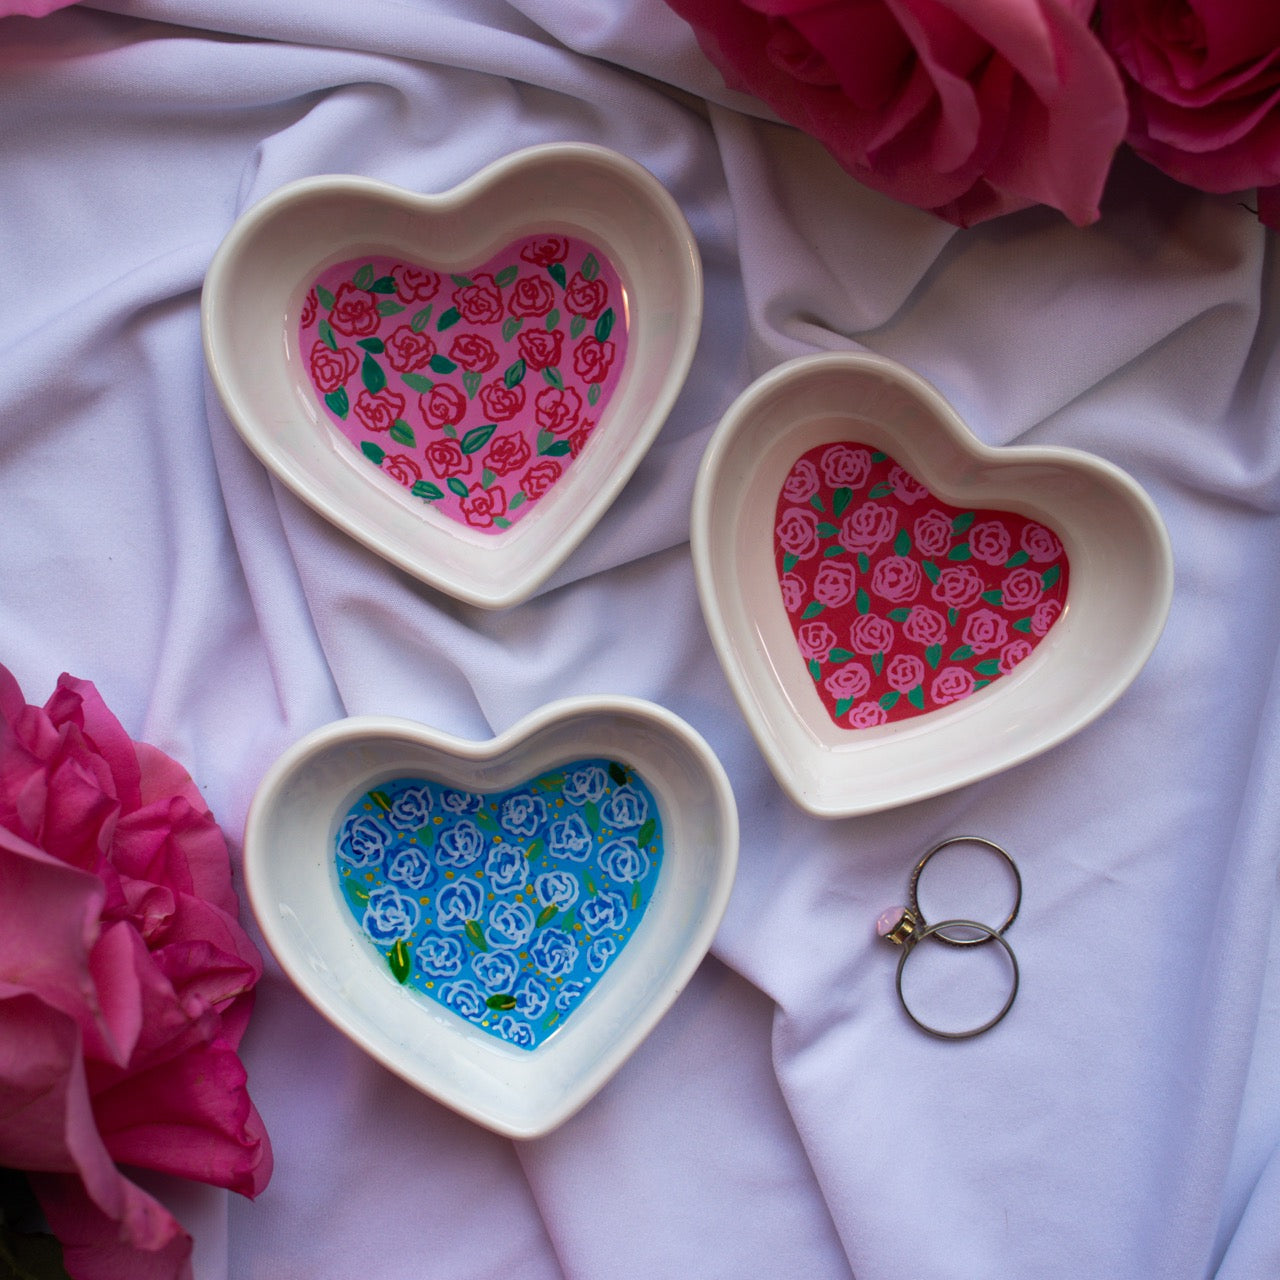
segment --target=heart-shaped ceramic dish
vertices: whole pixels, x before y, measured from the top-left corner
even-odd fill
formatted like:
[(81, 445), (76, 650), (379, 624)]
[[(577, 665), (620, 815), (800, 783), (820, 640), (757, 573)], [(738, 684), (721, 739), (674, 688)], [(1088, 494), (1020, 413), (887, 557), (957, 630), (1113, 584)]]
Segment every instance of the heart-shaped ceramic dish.
[(444, 194), (424, 195), (354, 176), (322, 176), (289, 183), (238, 219), (210, 263), (202, 299), (203, 346), (212, 381), (233, 423), (254, 453), (290, 489), (349, 535), (419, 579), (473, 605), (499, 609), (526, 599), (566, 558), (618, 495), (664, 422), (690, 366), (701, 323), (701, 267), (693, 235), (673, 198), (643, 167), (612, 151), (582, 144), (549, 144), (513, 153)]
[(607, 1081), (671, 1005), (706, 953), (728, 901), (737, 860), (737, 811), (725, 773), (705, 741), (680, 719), (656, 705), (630, 698), (577, 698), (551, 703), (489, 742), (464, 741), (407, 719), (356, 717), (322, 727), (286, 751), (263, 778), (248, 814), (244, 848), (246, 891), (268, 946), (290, 978), (321, 1013), (391, 1071), (476, 1122), (511, 1137), (534, 1137), (562, 1123)]
[(1140, 671), (1161, 634), (1172, 595), (1172, 560), (1167, 534), (1152, 501), (1128, 475), (1094, 455), (1058, 447), (989, 447), (978, 441), (935, 389), (902, 366), (874, 355), (840, 353), (795, 359), (760, 378), (727, 411), (704, 457), (695, 491), (691, 537), (698, 588), (709, 632), (735, 696), (779, 782), (799, 806), (820, 817), (874, 812), (953, 789), (1030, 758), (1080, 730), (1116, 700)]

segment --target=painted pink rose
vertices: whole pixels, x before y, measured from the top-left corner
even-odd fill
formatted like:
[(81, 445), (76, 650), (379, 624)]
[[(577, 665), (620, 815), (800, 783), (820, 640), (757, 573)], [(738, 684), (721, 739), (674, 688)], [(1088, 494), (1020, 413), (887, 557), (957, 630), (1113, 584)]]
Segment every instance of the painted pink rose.
[(607, 340), (602, 342), (591, 335), (581, 340), (574, 349), (573, 366), (575, 374), (586, 383), (601, 383), (608, 375), (615, 357), (615, 344)]
[(839, 442), (825, 450), (820, 457), (822, 472), (828, 484), (834, 487), (858, 488), (864, 484), (871, 469), (872, 463), (870, 451), (865, 448), (858, 448)]
[(329, 313), (329, 323), (335, 331), (349, 337), (362, 338), (376, 334), (381, 322), (377, 295), (344, 282), (339, 286)]
[(876, 701), (864, 701), (851, 709), (848, 716), (848, 721), (851, 727), (859, 729), (876, 727), (887, 722), (889, 713)]
[(786, 501), (797, 504), (807, 502), (817, 491), (820, 483), (817, 469), (813, 462), (807, 458), (798, 459), (791, 469), (782, 487), (782, 496)]
[(890, 556), (877, 561), (873, 572), (871, 584), (872, 591), (886, 601), (899, 605), (908, 603), (914, 599), (919, 592), (922, 580), (922, 572), (918, 562), (908, 557)]
[(977, 656), (981, 656), (1004, 645), (1009, 637), (1008, 621), (1000, 614), (988, 608), (979, 608), (966, 616), (961, 636), (962, 643), (969, 646)]
[(1119, 75), (1089, 27), (1096, 0), (1026, 0), (994, 6), (981, 0), (953, 0), (945, 5), (889, 0), (868, 4), (834, 0), (667, 0), (691, 24), (703, 48), (732, 88), (754, 94), (783, 119), (816, 137), (856, 179), (875, 189), (963, 226), (1036, 204), (1051, 205), (1079, 224), (1093, 222), (1114, 151), (1124, 136), (1127, 114)]
[(123, 1165), (205, 1182), (254, 1196), (271, 1177), (272, 1153), (238, 1054), (262, 968), (260, 956), (240, 924), (226, 841), (192, 780), (177, 762), (153, 747), (130, 739), (92, 685), (63, 674), (45, 707), (29, 706), (11, 673), (0, 667), (0, 961), (0, 1165), (25, 1171), (49, 1225), (63, 1243), (66, 1271), (83, 1279), (189, 1276), (192, 1241), (168, 1210), (121, 1171)]
[(333, 352), (324, 342), (318, 342), (313, 345), (309, 360), (310, 375), (317, 389), (323, 394), (329, 394), (337, 390), (356, 373), (360, 365), (359, 359), (353, 351), (345, 347)]
[(568, 241), (562, 237), (551, 235), (545, 235), (532, 240), (521, 249), (520, 256), (523, 260), (545, 268), (563, 260), (569, 249)]
[(581, 397), (573, 387), (560, 388), (548, 386), (540, 391), (535, 400), (535, 419), (538, 427), (558, 435), (566, 435), (578, 428), (582, 405)]
[(1144, 158), (1179, 181), (1202, 190), (1221, 193), (1280, 184), (1280, 7), (1271, 0), (1237, 0), (1219, 4), (1206, 0), (1102, 0), (1098, 7), (1100, 37), (1120, 68), (1131, 107), (1127, 141)]
[(837, 642), (837, 636), (830, 626), (822, 619), (811, 619), (800, 626), (797, 633), (797, 639), (800, 651), (804, 658), (821, 661), (825, 660)]
[(502, 320), (504, 313), (502, 297), (493, 276), (487, 273), (476, 275), (470, 284), (458, 287), (453, 294), (453, 304), (463, 320), (470, 324), (491, 324)]
[(352, 408), (353, 413), (363, 426), (370, 432), (381, 432), (389, 430), (394, 423), (402, 417), (405, 407), (405, 397), (385, 388), (374, 395), (364, 388), (359, 393)]
[(980, 574), (970, 565), (963, 564), (943, 568), (932, 588), (932, 598), (948, 608), (966, 608), (978, 599), (984, 588), (984, 582)]
[(471, 456), (463, 453), (457, 441), (449, 439), (440, 439), (430, 443), (423, 452), (428, 465), (437, 478), (445, 479), (451, 476), (470, 474), (473, 464)]
[(793, 572), (783, 575), (780, 580), (780, 586), (785, 609), (790, 613), (794, 613), (801, 609), (806, 599), (806, 587), (804, 579)]
[(525, 392), (522, 384), (509, 386), (501, 379), (497, 379), (483, 386), (479, 393), (479, 402), (484, 413), (489, 420), (495, 423), (506, 422), (518, 415), (523, 409), (525, 402)]
[(856, 700), (865, 696), (871, 686), (871, 676), (865, 665), (855, 662), (846, 662), (826, 676), (823, 681), (824, 686), (834, 698)]
[(392, 266), (391, 275), (395, 283), (397, 297), (405, 304), (430, 301), (438, 292), (441, 281), (439, 274), (427, 269), (399, 263)]
[(969, 532), (969, 540), (972, 556), (983, 563), (993, 566), (1003, 566), (1012, 553), (1012, 540), (1008, 528), (1001, 520), (989, 520), (976, 523)]
[(953, 530), (952, 519), (939, 509), (932, 508), (919, 517), (913, 524), (912, 533), (916, 548), (922, 555), (939, 559), (950, 551), (953, 540)]
[(884, 504), (868, 500), (844, 517), (837, 535), (838, 542), (848, 551), (870, 553), (894, 537), (897, 527), (897, 514), (895, 509)]
[(421, 395), (419, 399), (420, 410), (427, 425), (438, 429), (448, 425), (456, 426), (462, 419), (466, 412), (467, 402), (462, 392), (450, 383), (437, 383), (430, 391)]
[(850, 628), (850, 644), (855, 653), (864, 656), (869, 656), (889, 650), (893, 643), (894, 637), (893, 624), (887, 619), (874, 614), (863, 614), (856, 618)]
[(912, 607), (908, 616), (902, 625), (904, 636), (912, 642), (926, 647), (942, 643), (947, 633), (947, 624), (945, 619), (940, 613), (929, 606), (916, 604)]
[(528, 499), (532, 500), (544, 496), (554, 485), (562, 473), (562, 467), (554, 458), (543, 458), (533, 465), (524, 475), (521, 480), (521, 487)]
[(382, 469), (395, 480), (404, 485), (409, 486), (422, 479), (422, 470), (414, 458), (403, 453), (385, 455), (382, 462)]
[(496, 486), (486, 489), (477, 485), (472, 488), (467, 497), (460, 499), (460, 509), (468, 525), (479, 528), (489, 528), (506, 513), (507, 503), (505, 493), (501, 486)]
[(408, 324), (397, 328), (385, 339), (385, 349), (388, 360), (394, 370), (401, 373), (419, 370), (426, 367), (436, 352), (435, 342), (425, 333), (415, 332)]
[(498, 362), (499, 354), (493, 343), (482, 335), (474, 333), (464, 333), (453, 339), (448, 355), (450, 359), (463, 368), (471, 371), (483, 373), (490, 371)]
[(605, 305), (608, 295), (607, 285), (598, 277), (589, 281), (580, 271), (569, 280), (565, 293), (565, 307), (571, 313), (589, 319), (597, 317)]
[(816, 554), (821, 544), (817, 530), (819, 520), (817, 514), (809, 507), (793, 507), (784, 512), (775, 529), (777, 543), (784, 553), (801, 560), (809, 558)]
[(484, 457), (484, 467), (500, 476), (505, 476), (527, 465), (531, 456), (530, 446), (523, 434), (505, 434), (493, 440)]
[(1050, 629), (1062, 612), (1062, 604), (1056, 599), (1046, 599), (1037, 604), (1031, 616), (1031, 631), (1038, 637), (1044, 636)]
[(532, 276), (521, 276), (516, 282), (509, 296), (508, 307), (512, 316), (524, 318), (546, 316), (555, 302), (554, 292), (550, 284), (545, 278)]
[(1006, 610), (1017, 611), (1028, 609), (1041, 599), (1044, 590), (1041, 573), (1028, 568), (1017, 568), (1005, 577), (1000, 588), (1002, 595), (1002, 605)]
[(1024, 637), (1017, 637), (1003, 646), (1000, 656), (1000, 674), (1007, 674), (1033, 652), (1033, 644)]
[(1034, 563), (1047, 564), (1060, 558), (1064, 553), (1062, 543), (1052, 531), (1043, 525), (1036, 523), (1029, 523), (1024, 526), (1020, 540), (1021, 548)]
[(828, 607), (835, 608), (842, 606), (854, 598), (856, 586), (856, 577), (854, 567), (851, 562), (843, 559), (825, 559), (819, 567), (814, 579), (813, 594), (815, 600)]
[(521, 358), (525, 360), (527, 367), (534, 371), (557, 367), (561, 363), (563, 334), (559, 329), (549, 332), (544, 329), (522, 330), (517, 339), (517, 345)]
[(923, 683), (926, 672), (925, 664), (918, 656), (902, 653), (893, 656), (888, 662), (885, 668), (885, 678), (891, 689), (905, 695)]
[(889, 482), (893, 485), (895, 494), (902, 503), (909, 506), (929, 496), (930, 491), (908, 471), (898, 465), (894, 465), (889, 471)]
[(974, 690), (975, 678), (968, 669), (957, 666), (947, 666), (937, 673), (931, 682), (929, 692), (931, 701), (938, 705), (946, 705), (960, 700), (970, 695)]

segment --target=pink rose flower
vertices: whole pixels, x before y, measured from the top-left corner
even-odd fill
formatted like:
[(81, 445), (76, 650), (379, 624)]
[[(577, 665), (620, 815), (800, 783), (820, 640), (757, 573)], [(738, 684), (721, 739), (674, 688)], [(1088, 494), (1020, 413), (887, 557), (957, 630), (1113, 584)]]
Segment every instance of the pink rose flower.
[(780, 584), (784, 606), (788, 613), (794, 613), (799, 611), (805, 601), (806, 589), (804, 580), (798, 575), (794, 573), (789, 573), (782, 576)]
[(952, 0), (945, 7), (893, 0), (871, 4), (834, 0), (667, 0), (692, 25), (704, 50), (732, 87), (761, 97), (781, 118), (815, 136), (853, 176), (870, 187), (963, 226), (1041, 202), (1059, 209), (1079, 225), (1093, 221), (1113, 153), (1125, 134), (1127, 114), (1119, 75), (1089, 26), (1095, 0), (1038, 0), (992, 5), (979, 0)]
[(895, 495), (905, 505), (913, 505), (918, 501), (929, 496), (929, 490), (912, 475), (900, 466), (894, 464), (889, 473), (889, 483), (893, 484)]
[(902, 626), (904, 636), (913, 642), (926, 647), (944, 642), (947, 632), (947, 623), (940, 613), (927, 605), (914, 605)]
[(847, 444), (838, 443), (829, 447), (822, 453), (820, 461), (824, 477), (830, 486), (857, 488), (865, 483), (872, 465), (870, 451), (864, 448), (855, 448)]
[(1033, 652), (1033, 646), (1030, 641), (1022, 637), (1018, 637), (1008, 642), (1002, 648), (999, 661), (1001, 674), (1007, 674)]
[(1002, 566), (1009, 558), (1012, 553), (1012, 541), (1010, 533), (1004, 523), (998, 520), (976, 522), (970, 531), (969, 538), (971, 553), (975, 559), (992, 566)]
[(957, 666), (948, 666), (936, 674), (930, 685), (930, 698), (936, 705), (946, 705), (960, 700), (970, 695), (974, 690), (975, 678), (968, 669)]
[(784, 553), (802, 559), (810, 558), (818, 551), (820, 544), (817, 528), (819, 522), (817, 514), (810, 507), (792, 507), (784, 512), (775, 529), (776, 540)]
[(863, 664), (855, 662), (847, 662), (826, 676), (823, 681), (824, 688), (835, 698), (855, 700), (865, 696), (871, 686), (871, 675)]
[(1053, 532), (1041, 524), (1032, 522), (1025, 525), (1021, 533), (1020, 542), (1021, 548), (1034, 563), (1046, 564), (1056, 560), (1063, 555), (1064, 550), (1061, 542)]
[(919, 591), (922, 579), (922, 572), (918, 562), (903, 556), (889, 556), (877, 562), (872, 575), (872, 590), (880, 597), (893, 604), (905, 604), (914, 599)]
[(797, 643), (803, 658), (824, 661), (837, 641), (837, 635), (823, 619), (813, 619), (802, 624), (797, 632)]
[(1062, 612), (1062, 606), (1058, 600), (1052, 598), (1041, 601), (1035, 608), (1031, 616), (1031, 630), (1036, 636), (1041, 637), (1047, 633)]
[(884, 708), (876, 701), (865, 701), (852, 708), (848, 716), (849, 726), (858, 729), (875, 727), (887, 722), (888, 716)]
[(905, 695), (921, 684), (925, 677), (926, 670), (924, 662), (918, 656), (902, 653), (898, 653), (891, 658), (885, 668), (885, 678), (891, 689)]
[(814, 580), (813, 591), (814, 599), (827, 607), (838, 608), (854, 598), (856, 583), (855, 571), (851, 562), (841, 559), (826, 559), (821, 563)]
[(792, 467), (782, 487), (782, 496), (787, 502), (797, 504), (807, 502), (818, 489), (819, 478), (816, 466), (807, 458), (799, 458)]
[(975, 654), (980, 656), (1004, 645), (1009, 637), (1008, 622), (1002, 615), (988, 608), (980, 608), (969, 614), (965, 619), (961, 637), (962, 643), (969, 646)]
[(932, 598), (944, 606), (958, 609), (967, 607), (981, 595), (985, 585), (981, 576), (970, 564), (943, 567), (932, 589)]
[(914, 522), (912, 532), (915, 545), (921, 554), (933, 558), (942, 557), (950, 551), (953, 540), (952, 520), (936, 507), (927, 511)]
[(850, 643), (853, 650), (860, 655), (869, 656), (886, 651), (893, 644), (894, 632), (893, 624), (887, 619), (871, 614), (857, 616), (850, 628)]
[(1271, 0), (1235, 0), (1231, 3), (1210, 3), (1204, 0), (1104, 0), (1099, 6), (1101, 40), (1118, 62), (1129, 100), (1130, 112), (1127, 140), (1144, 158), (1179, 181), (1213, 193), (1280, 184), (1280, 115), (1276, 108), (1280, 92), (1280, 8)]
[(28, 705), (10, 673), (0, 667), (0, 1042), (7, 1046), (0, 1069), (0, 1165), (24, 1170), (51, 1228), (63, 1243), (66, 1270), (80, 1280), (136, 1275), (168, 1278), (189, 1274), (192, 1241), (165, 1208), (120, 1172), (118, 1163), (204, 1181), (252, 1196), (266, 1186), (272, 1162), (267, 1134), (246, 1090), (246, 1074), (238, 1055), (262, 961), (240, 924), (225, 840), (190, 777), (176, 762), (148, 744), (132, 742), (91, 684), (63, 675), (44, 709)]
[(853, 553), (873, 551), (893, 537), (897, 529), (897, 512), (892, 507), (873, 501), (868, 501), (846, 515), (837, 534), (837, 540), (847, 550)]
[(1017, 568), (1006, 576), (1001, 584), (1002, 605), (1006, 610), (1017, 611), (1029, 608), (1041, 599), (1043, 592), (1042, 575), (1037, 571), (1027, 568)]

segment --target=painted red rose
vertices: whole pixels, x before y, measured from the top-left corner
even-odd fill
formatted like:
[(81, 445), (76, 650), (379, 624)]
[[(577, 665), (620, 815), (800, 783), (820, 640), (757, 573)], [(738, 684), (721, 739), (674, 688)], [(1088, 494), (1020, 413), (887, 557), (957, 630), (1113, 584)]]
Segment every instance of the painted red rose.
[(1017, 611), (1028, 609), (1039, 601), (1043, 594), (1043, 582), (1040, 572), (1027, 568), (1017, 568), (1005, 577), (1000, 588), (1002, 595), (1002, 605), (1006, 610)]
[(895, 555), (879, 560), (876, 564), (872, 575), (871, 588), (877, 595), (893, 604), (906, 604), (913, 600), (919, 592), (922, 580), (922, 573), (918, 562), (910, 558)]
[(563, 260), (568, 252), (568, 241), (562, 237), (547, 235), (532, 240), (521, 249), (520, 256), (523, 260), (544, 268)]
[(1002, 615), (990, 609), (979, 608), (966, 616), (961, 636), (962, 642), (970, 647), (976, 655), (981, 656), (995, 649), (1001, 648), (1009, 638), (1008, 623)]
[(313, 345), (309, 360), (310, 374), (315, 385), (322, 394), (329, 394), (339, 389), (358, 370), (360, 362), (356, 354), (347, 347), (334, 351), (324, 343), (318, 342)]
[(389, 362), (395, 371), (403, 373), (418, 370), (427, 366), (437, 350), (432, 339), (424, 333), (416, 332), (407, 324), (393, 331), (385, 340), (385, 350)]
[(535, 401), (535, 420), (541, 429), (548, 430), (557, 435), (565, 435), (571, 432), (578, 426), (582, 405), (581, 397), (573, 387), (556, 388), (548, 386), (539, 392)]
[(563, 334), (559, 329), (549, 332), (544, 329), (534, 329), (520, 332), (517, 339), (517, 345), (520, 356), (531, 370), (540, 371), (546, 368), (555, 368), (560, 364), (561, 358)]
[(453, 303), (463, 320), (470, 324), (490, 324), (498, 322), (503, 318), (504, 310), (500, 292), (492, 274), (482, 273), (473, 278), (472, 284), (457, 287), (453, 295)]
[(440, 439), (431, 442), (423, 451), (427, 464), (437, 478), (444, 479), (456, 475), (468, 475), (472, 469), (472, 457), (463, 453), (457, 441), (449, 439)]
[(927, 511), (915, 521), (912, 530), (915, 546), (922, 555), (936, 558), (946, 555), (951, 548), (953, 537), (953, 527), (952, 518), (936, 507)]
[(422, 479), (421, 469), (416, 460), (404, 453), (389, 454), (384, 457), (382, 464), (382, 469), (393, 478), (403, 485), (409, 486)]
[(461, 499), (460, 508), (467, 523), (473, 527), (482, 528), (492, 527), (497, 519), (505, 515), (507, 503), (504, 491), (499, 485), (486, 489), (476, 485), (465, 498)]
[(549, 282), (544, 278), (532, 276), (521, 276), (516, 282), (509, 295), (508, 306), (511, 315), (524, 318), (546, 316), (555, 302), (554, 292)]
[(575, 348), (573, 362), (575, 374), (586, 383), (601, 383), (607, 377), (615, 357), (615, 348), (613, 343), (609, 341), (602, 342), (590, 336), (581, 340)]
[(366, 389), (362, 389), (357, 398), (353, 407), (354, 414), (367, 430), (373, 432), (387, 431), (403, 414), (405, 406), (405, 397), (386, 388), (375, 394), (371, 393)]
[(499, 354), (493, 343), (483, 336), (475, 333), (465, 333), (457, 336), (453, 341), (449, 351), (449, 358), (465, 369), (482, 373), (490, 370), (498, 363)]
[(942, 643), (947, 633), (947, 623), (941, 614), (928, 605), (913, 605), (907, 618), (902, 624), (904, 636), (913, 642), (926, 647)]
[(318, 298), (314, 288), (309, 290), (305, 298), (301, 314), (301, 326), (304, 330), (315, 322), (318, 304)]
[(872, 656), (877, 653), (886, 652), (892, 646), (894, 638), (894, 626), (888, 619), (869, 613), (860, 615), (853, 622), (850, 629), (850, 644), (855, 653), (865, 656)]
[(897, 513), (894, 508), (875, 501), (867, 501), (844, 517), (836, 539), (847, 550), (853, 553), (870, 553), (893, 538), (897, 528)]
[(932, 599), (947, 607), (958, 609), (968, 607), (980, 596), (984, 588), (983, 578), (972, 566), (964, 564), (943, 568), (932, 588)]
[(509, 387), (500, 378), (484, 386), (479, 393), (479, 401), (486, 416), (495, 423), (508, 421), (520, 413), (525, 403), (525, 392), (523, 386), (519, 384)]
[(608, 296), (608, 288), (599, 277), (589, 280), (579, 271), (570, 280), (565, 292), (565, 307), (572, 313), (589, 319), (598, 316), (604, 307)]
[(820, 457), (820, 464), (827, 483), (834, 487), (856, 488), (864, 484), (872, 465), (870, 450), (838, 442), (826, 449)]
[(820, 481), (816, 466), (807, 458), (800, 458), (791, 469), (782, 487), (782, 496), (788, 503), (805, 503), (817, 492)]
[(891, 658), (885, 668), (885, 678), (891, 689), (904, 695), (922, 684), (926, 673), (924, 662), (918, 656), (899, 652)]
[(343, 283), (338, 288), (329, 316), (329, 323), (336, 332), (355, 338), (370, 337), (378, 331), (381, 317), (378, 308), (379, 297), (371, 292), (357, 288), (352, 283)]
[(522, 476), (521, 487), (529, 500), (541, 498), (552, 488), (562, 473), (562, 466), (553, 458), (543, 458), (536, 463)]
[(431, 390), (420, 396), (419, 403), (421, 412), (426, 423), (433, 428), (441, 428), (447, 425), (456, 425), (462, 420), (467, 408), (466, 397), (456, 387), (448, 383), (437, 383)]
[(427, 269), (406, 264), (396, 264), (391, 269), (391, 274), (395, 283), (397, 296), (403, 303), (422, 302), (428, 301), (435, 297), (440, 287), (441, 279), (440, 274)]
[(992, 566), (1002, 566), (1009, 558), (1012, 552), (1012, 540), (1007, 527), (1001, 520), (989, 520), (976, 523), (969, 532), (969, 540), (971, 553), (975, 559)]
[(802, 561), (816, 554), (820, 546), (820, 540), (817, 530), (819, 519), (815, 511), (808, 506), (790, 508), (784, 512), (776, 528), (775, 533), (778, 545), (785, 555), (791, 555)]
[(938, 672), (932, 680), (929, 692), (930, 698), (936, 705), (946, 705), (962, 699), (973, 692), (976, 679), (968, 669), (957, 666), (949, 666)]
[(500, 476), (505, 476), (526, 465), (531, 457), (531, 450), (528, 442), (523, 435), (516, 433), (499, 436), (493, 440), (484, 457), (484, 467)]
[(838, 608), (854, 598), (856, 587), (856, 574), (852, 563), (845, 559), (828, 559), (823, 560), (814, 578), (813, 591), (814, 599), (828, 608)]
[(832, 696), (838, 699), (848, 699), (855, 700), (864, 696), (870, 688), (871, 676), (865, 665), (855, 662), (846, 662), (827, 675), (823, 681), (823, 685)]

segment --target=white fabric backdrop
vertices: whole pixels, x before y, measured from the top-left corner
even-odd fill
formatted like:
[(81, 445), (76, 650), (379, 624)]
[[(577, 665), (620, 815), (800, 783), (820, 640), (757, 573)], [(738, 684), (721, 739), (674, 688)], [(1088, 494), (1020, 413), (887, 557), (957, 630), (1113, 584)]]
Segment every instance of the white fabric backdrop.
[[(1277, 890), (1280, 601), (1273, 584), (1280, 541), (1280, 285), (1276, 245), (1234, 198), (1204, 198), (1122, 159), (1097, 226), (1082, 230), (1036, 210), (962, 233), (856, 186), (817, 147), (726, 91), (685, 27), (657, 0), (128, 0), (0, 25), (0, 653), (36, 702), (64, 669), (95, 681), (129, 730), (179, 757), (233, 836), (269, 761), (305, 731), (348, 712), (405, 714), (466, 737), (488, 737), (554, 696), (618, 691), (662, 702), (704, 733), (727, 767), (743, 818), (740, 878), (712, 955), (666, 1019), (598, 1098), (551, 1137), (517, 1145), (472, 1126), (387, 1074), (323, 1022), (270, 963), (245, 1049), (252, 1092), (275, 1144), (276, 1175), (258, 1202), (172, 1186), (167, 1194), (196, 1232), (199, 1280), (719, 1277), (1257, 1277), (1280, 1275)], [(603, 143), (642, 162), (674, 193), (698, 237), (706, 272), (705, 328), (690, 379), (656, 445), (606, 518), (534, 601), (497, 615), (462, 606), (410, 580), (338, 533), (269, 478), (230, 426), (204, 376), (197, 317), (203, 270), (237, 214), (287, 180), (348, 171), (441, 191), (518, 146), (561, 139)], [(1128, 469), (1158, 503), (1174, 543), (1177, 591), (1166, 634), (1144, 672), (1116, 707), (1066, 745), (999, 777), (892, 813), (825, 824), (791, 807), (765, 767), (707, 644), (689, 564), (688, 512), (696, 464), (722, 411), (751, 378), (794, 354), (859, 347), (894, 357), (933, 381), (988, 443), (1048, 442), (1090, 449)], [(871, 925), (932, 841), (966, 829), (1004, 842), (1020, 860), (1027, 890), (1014, 941), (1025, 978), (1013, 1015), (992, 1034), (960, 1045), (927, 1039), (906, 1022), (893, 997), (893, 963)]]

